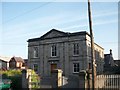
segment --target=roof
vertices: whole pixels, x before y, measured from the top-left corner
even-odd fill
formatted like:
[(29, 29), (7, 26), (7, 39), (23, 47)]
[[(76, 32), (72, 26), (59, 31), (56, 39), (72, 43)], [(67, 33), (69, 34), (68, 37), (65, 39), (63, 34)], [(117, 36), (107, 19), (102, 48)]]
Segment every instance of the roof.
[(110, 56), (110, 54), (104, 54), (104, 56)]
[[(37, 38), (29, 39), (28, 42), (38, 41), (41, 40), (55, 38), (66, 37), (75, 36), (82, 35), (86, 35), (86, 34), (90, 36), (90, 34), (88, 32), (84, 31), (71, 33), (67, 32), (60, 31), (55, 29), (53, 29), (47, 32), (47, 33), (42, 36)], [(52, 32), (56, 32), (62, 35), (52, 37), (50, 38), (45, 38), (45, 36), (46, 36)]]
[(115, 63), (120, 66), (120, 60), (114, 60)]
[(24, 62), (24, 60), (20, 57), (12, 57), (11, 60), (13, 59), (17, 62)]
[(95, 42), (93, 43), (99, 47), (104, 50), (104, 48), (96, 43)]
[(104, 58), (106, 59), (110, 59), (110, 54), (104, 54)]
[(106, 64), (114, 64), (114, 62), (113, 59), (114, 61), (112, 54), (104, 54), (104, 59)]
[(120, 62), (120, 59), (116, 60), (113, 61), (117, 61)]
[(9, 62), (11, 58), (12, 57), (0, 56), (0, 60), (7, 62)]

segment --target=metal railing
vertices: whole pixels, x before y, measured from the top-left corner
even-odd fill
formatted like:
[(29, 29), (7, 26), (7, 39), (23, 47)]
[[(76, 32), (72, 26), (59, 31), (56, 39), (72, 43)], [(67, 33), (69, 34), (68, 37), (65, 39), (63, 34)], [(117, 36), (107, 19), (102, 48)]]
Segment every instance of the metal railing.
[(120, 89), (120, 75), (98, 75), (96, 79), (96, 88), (110, 89)]

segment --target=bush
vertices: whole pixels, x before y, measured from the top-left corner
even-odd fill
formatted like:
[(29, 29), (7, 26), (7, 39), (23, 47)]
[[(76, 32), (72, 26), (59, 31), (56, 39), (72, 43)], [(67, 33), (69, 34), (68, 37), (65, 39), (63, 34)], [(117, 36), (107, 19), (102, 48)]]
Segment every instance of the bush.
[(2, 74), (2, 78), (5, 79), (10, 79), (12, 81), (11, 85), (11, 89), (12, 88), (16, 90), (17, 88), (21, 88), (22, 86), (21, 87), (22, 80), (21, 73), (22, 75), (21, 70), (9, 70), (7, 71), (0, 71), (0, 74)]
[[(10, 79), (12, 81), (11, 86), (12, 90), (19, 90), (17, 89), (22, 90), (22, 74), (21, 70), (9, 70), (7, 71), (0, 71), (0, 74), (2, 74), (2, 78), (5, 79)], [(39, 78), (38, 74), (35, 73), (35, 71), (30, 69), (31, 71), (31, 85), (33, 89), (37, 89), (40, 88), (40, 76)]]
[(5, 71), (0, 71), (0, 74), (6, 74), (8, 76), (12, 76), (19, 75), (23, 74), (21, 72), (21, 70), (9, 70)]
[(32, 85), (30, 86), (34, 89), (36, 89), (40, 88), (40, 76), (39, 78), (38, 74), (35, 74), (37, 73), (33, 70), (31, 70), (31, 81)]

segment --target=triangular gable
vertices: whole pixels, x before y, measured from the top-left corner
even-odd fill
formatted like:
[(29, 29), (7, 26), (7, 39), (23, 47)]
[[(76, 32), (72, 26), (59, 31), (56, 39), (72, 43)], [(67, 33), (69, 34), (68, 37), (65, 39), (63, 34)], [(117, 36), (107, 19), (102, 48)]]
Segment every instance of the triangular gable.
[(53, 29), (51, 30), (42, 36), (38, 38), (29, 39), (28, 42), (38, 41), (41, 40), (54, 38), (65, 37), (75, 36), (80, 35), (86, 35), (86, 34), (90, 36), (89, 33), (88, 33), (85, 31), (72, 33), (67, 32), (63, 32), (55, 29)]
[(66, 36), (68, 34), (66, 33), (61, 31), (55, 30), (57, 29), (53, 29), (51, 30), (39, 38), (44, 39), (56, 37)]
[(20, 57), (12, 57), (9, 62), (15, 61), (16, 62), (24, 62), (24, 60)]

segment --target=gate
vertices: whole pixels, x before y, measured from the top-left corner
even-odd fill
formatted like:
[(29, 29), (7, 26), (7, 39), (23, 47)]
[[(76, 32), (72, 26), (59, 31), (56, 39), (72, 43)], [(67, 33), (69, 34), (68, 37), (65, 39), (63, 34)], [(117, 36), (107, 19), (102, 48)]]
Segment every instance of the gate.
[(52, 88), (52, 80), (51, 76), (43, 76), (42, 78), (41, 76), (40, 83), (40, 88)]
[(79, 76), (71, 75), (70, 75), (67, 77), (63, 76), (62, 79), (62, 88), (79, 88)]
[(103, 89), (101, 88), (106, 89), (113, 89), (117, 90), (115, 89), (119, 90), (120, 88), (120, 75), (98, 75), (96, 78), (96, 86), (95, 84), (96, 88), (100, 89), (98, 88)]

